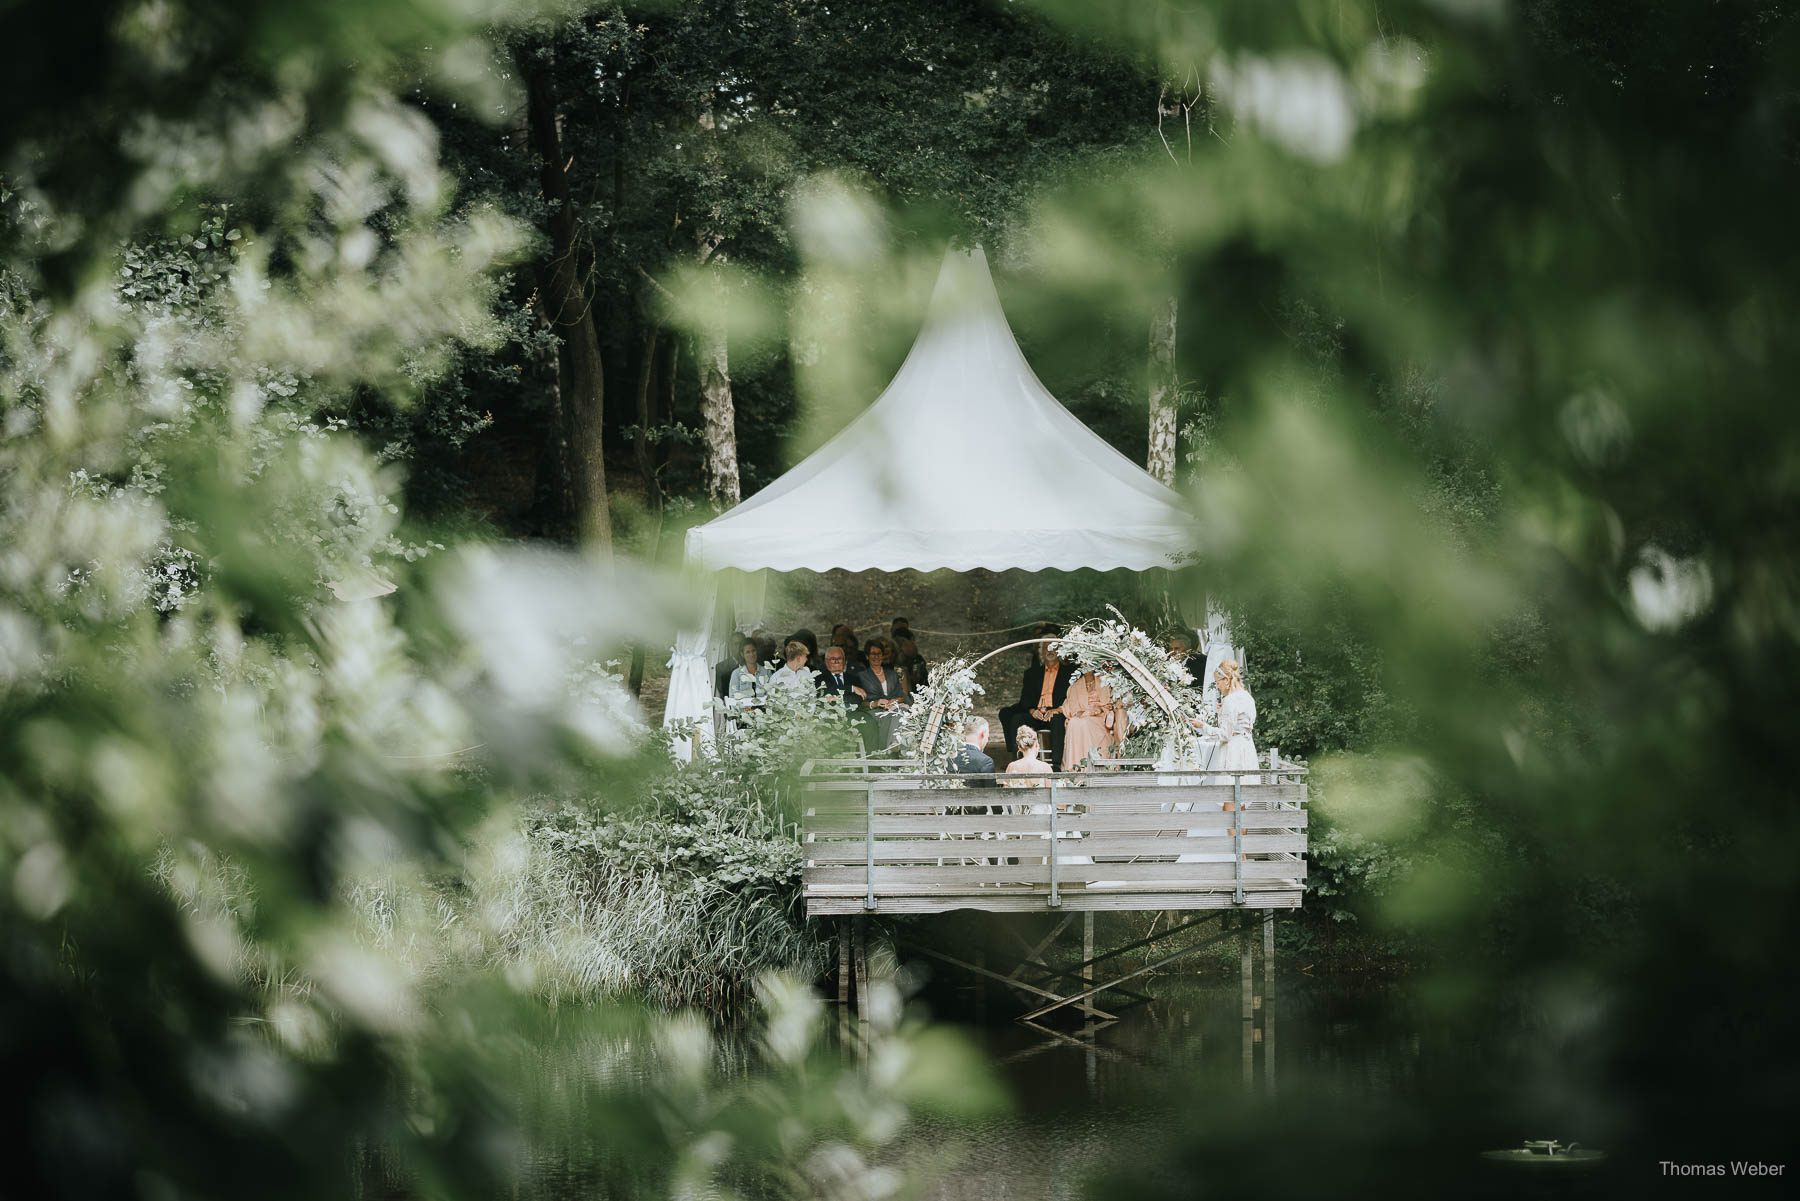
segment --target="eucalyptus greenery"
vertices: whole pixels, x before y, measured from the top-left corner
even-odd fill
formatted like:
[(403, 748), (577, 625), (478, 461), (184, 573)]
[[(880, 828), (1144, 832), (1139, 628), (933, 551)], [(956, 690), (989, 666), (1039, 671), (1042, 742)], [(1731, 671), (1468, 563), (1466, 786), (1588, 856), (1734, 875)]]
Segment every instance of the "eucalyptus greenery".
[(974, 697), (986, 691), (977, 683), (971, 663), (967, 658), (953, 656), (933, 665), (930, 681), (914, 690), (911, 706), (903, 713), (896, 729), (896, 738), (902, 748), (919, 761), (919, 770), (938, 775), (947, 773), (962, 744), (962, 728), (974, 713)]

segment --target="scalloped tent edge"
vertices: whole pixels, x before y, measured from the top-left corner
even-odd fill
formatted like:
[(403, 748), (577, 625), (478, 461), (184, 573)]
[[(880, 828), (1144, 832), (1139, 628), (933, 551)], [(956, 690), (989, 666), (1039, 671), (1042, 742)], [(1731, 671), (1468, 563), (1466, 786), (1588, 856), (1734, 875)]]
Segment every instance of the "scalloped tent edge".
[[(901, 367), (877, 400), (820, 448), (756, 495), (686, 535), (686, 562), (705, 571), (881, 570), (1143, 570), (1174, 567), (1193, 550), (1200, 525), (1177, 494), (1092, 431), (1049, 394), (1024, 358), (1003, 312), (984, 251), (948, 249), (919, 334)], [(674, 649), (664, 725), (703, 717), (712, 696), (714, 593), (704, 629), (682, 633)], [(930, 461), (923, 470), (891, 452), (911, 440), (930, 447)]]

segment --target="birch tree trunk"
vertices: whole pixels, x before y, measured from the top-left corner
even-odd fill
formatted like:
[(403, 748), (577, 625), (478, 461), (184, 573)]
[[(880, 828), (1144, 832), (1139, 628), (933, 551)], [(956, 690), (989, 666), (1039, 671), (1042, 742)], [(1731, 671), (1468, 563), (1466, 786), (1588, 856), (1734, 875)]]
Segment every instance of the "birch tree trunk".
[(567, 469), (580, 542), (610, 558), (611, 528), (603, 453), (604, 365), (599, 339), (579, 269), (578, 224), (565, 171), (554, 85), (545, 66), (534, 62), (527, 71), (527, 118), (531, 148), (539, 160), (541, 188), (550, 208), (548, 227), (551, 244), (548, 255), (537, 264), (538, 302), (547, 321), (559, 335), (566, 387), (560, 396), (567, 455)]
[(1152, 476), (1173, 487), (1176, 473), (1177, 417), (1177, 393), (1175, 355), (1177, 328), (1177, 298), (1171, 294), (1153, 313), (1149, 333), (1149, 378), (1148, 397), (1149, 419), (1147, 469)]
[(726, 278), (718, 268), (724, 257), (717, 252), (717, 238), (704, 230), (699, 233), (700, 259), (709, 269), (712, 293), (707, 320), (696, 335), (696, 355), (701, 391), (706, 482), (709, 498), (717, 511), (729, 509), (742, 500), (735, 432), (735, 411), (731, 387), (726, 326)]
[[(728, 352), (726, 276), (720, 269), (726, 257), (718, 250), (724, 238), (720, 225), (719, 203), (716, 199), (709, 218), (696, 227), (698, 261), (708, 271), (711, 294), (706, 318), (696, 337), (696, 355), (701, 393), (706, 487), (715, 511), (727, 510), (740, 502), (741, 494)], [(715, 113), (709, 101), (700, 108), (697, 118), (703, 161), (716, 186), (724, 175)]]

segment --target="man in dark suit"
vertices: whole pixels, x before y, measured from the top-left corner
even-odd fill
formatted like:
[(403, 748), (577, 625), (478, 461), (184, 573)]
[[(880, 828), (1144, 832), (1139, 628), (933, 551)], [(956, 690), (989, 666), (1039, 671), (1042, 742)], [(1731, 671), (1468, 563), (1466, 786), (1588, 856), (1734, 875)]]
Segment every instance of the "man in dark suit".
[(857, 700), (849, 682), (844, 648), (834, 645), (826, 648), (824, 659), (824, 672), (816, 682), (821, 694), (840, 696), (847, 707), (855, 707)]
[(1166, 636), (1166, 646), (1170, 658), (1183, 662), (1191, 678), (1190, 687), (1204, 688), (1206, 684), (1205, 676), (1206, 656), (1195, 652), (1193, 638), (1186, 630), (1173, 629)]
[[(951, 771), (960, 774), (994, 773), (996, 769), (992, 758), (984, 752), (990, 733), (988, 722), (983, 717), (974, 717), (964, 724), (963, 731), (963, 741), (950, 765)], [(998, 782), (990, 777), (966, 781), (969, 787), (996, 787)]]
[[(1019, 725), (1029, 723), (1035, 728), (1050, 729), (1049, 762), (1056, 764), (1061, 762), (1065, 718), (1058, 711), (1063, 704), (1074, 673), (1071, 665), (1062, 662), (1046, 645), (1042, 650), (1041, 662), (1024, 672), (1018, 703), (1001, 709), (999, 714), (1009, 755), (1017, 756), (1016, 732)], [(1041, 636), (1054, 637), (1061, 632), (1051, 627)]]

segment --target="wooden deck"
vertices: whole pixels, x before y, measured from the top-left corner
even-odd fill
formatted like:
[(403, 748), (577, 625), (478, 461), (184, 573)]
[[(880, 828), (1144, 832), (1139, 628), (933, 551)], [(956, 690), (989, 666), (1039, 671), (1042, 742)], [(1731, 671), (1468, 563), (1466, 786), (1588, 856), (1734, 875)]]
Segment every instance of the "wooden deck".
[(801, 832), (806, 859), (802, 877), (808, 916), (879, 913), (914, 914), (970, 909), (998, 912), (1072, 912), (1106, 910), (1277, 909), (1300, 907), (1306, 873), (1307, 825), (1305, 769), (1294, 765), (1237, 776), (1156, 772), (1135, 764), (1095, 772), (1040, 776), (1042, 789), (960, 787), (981, 776), (924, 776), (899, 763), (823, 759), (808, 764)]

